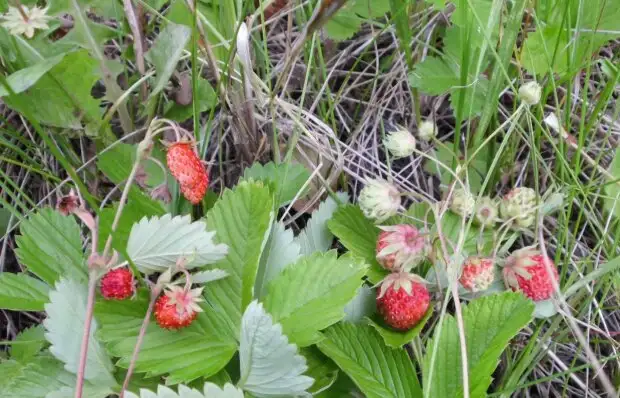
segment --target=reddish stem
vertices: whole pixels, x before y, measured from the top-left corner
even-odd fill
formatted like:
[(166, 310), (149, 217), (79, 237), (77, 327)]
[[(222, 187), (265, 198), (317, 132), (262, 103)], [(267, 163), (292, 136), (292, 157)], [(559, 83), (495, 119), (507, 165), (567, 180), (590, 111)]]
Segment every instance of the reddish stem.
[(75, 398), (81, 398), (83, 388), (89, 341), (90, 334), (93, 316), (95, 293), (97, 279), (96, 274), (96, 270), (91, 270), (89, 276), (88, 296), (86, 313), (81, 346), (80, 357), (75, 392)]

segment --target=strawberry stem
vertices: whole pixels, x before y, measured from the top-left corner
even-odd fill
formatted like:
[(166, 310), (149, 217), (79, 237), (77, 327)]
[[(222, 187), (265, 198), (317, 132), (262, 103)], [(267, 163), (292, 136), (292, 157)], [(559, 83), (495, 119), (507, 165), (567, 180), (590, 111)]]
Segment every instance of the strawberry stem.
[(89, 279), (87, 306), (85, 318), (86, 318), (82, 337), (80, 356), (75, 392), (75, 398), (81, 398), (83, 389), (85, 369), (86, 365), (89, 340), (91, 328), (94, 309), (94, 303), (97, 278), (97, 269), (90, 269)]

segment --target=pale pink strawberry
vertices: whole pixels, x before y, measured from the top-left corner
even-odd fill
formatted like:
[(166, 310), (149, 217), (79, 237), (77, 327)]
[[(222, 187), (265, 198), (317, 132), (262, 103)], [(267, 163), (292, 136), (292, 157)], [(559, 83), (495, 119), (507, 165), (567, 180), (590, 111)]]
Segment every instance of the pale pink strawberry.
[(430, 296), (422, 278), (412, 274), (403, 272), (389, 274), (382, 282), (378, 292), (377, 301), (377, 310), (387, 324), (397, 330), (407, 330), (412, 328), (419, 323), (421, 319), (425, 316), (430, 304)]
[(535, 301), (540, 301), (549, 299), (553, 294), (555, 290), (553, 280), (559, 284), (559, 277), (557, 269), (552, 260), (538, 250), (530, 248), (525, 248), (516, 251), (507, 259), (506, 264), (503, 270), (504, 281), (507, 287), (515, 291), (522, 291), (525, 296)]
[(383, 230), (379, 236), (376, 245), (376, 258), (380, 265), (387, 270), (393, 272), (406, 271), (416, 266), (424, 259), (426, 246), (425, 238), (414, 226), (404, 224), (393, 226), (387, 226), (379, 227)]
[(473, 293), (488, 289), (494, 280), (495, 274), (494, 264), (492, 259), (483, 257), (471, 256), (465, 260), (459, 281), (465, 289)]

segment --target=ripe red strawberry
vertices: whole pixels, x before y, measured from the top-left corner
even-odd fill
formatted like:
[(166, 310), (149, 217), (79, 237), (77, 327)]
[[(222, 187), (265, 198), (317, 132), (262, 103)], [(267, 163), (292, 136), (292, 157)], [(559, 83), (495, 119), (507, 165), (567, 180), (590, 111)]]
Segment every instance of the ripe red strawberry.
[[(559, 277), (557, 269), (551, 259), (544, 255), (540, 251), (530, 248), (525, 248), (516, 251), (507, 259), (506, 264), (503, 270), (504, 279), (506, 286), (514, 291), (522, 291), (525, 296), (535, 301), (540, 301), (549, 299), (554, 292), (554, 286), (552, 282), (552, 276), (559, 284)], [(551, 276), (548, 271), (548, 267), (551, 272)]]
[(105, 299), (110, 299), (123, 300), (128, 298), (134, 294), (135, 290), (135, 281), (132, 272), (126, 268), (120, 268), (109, 271), (105, 274), (101, 280), (100, 289), (101, 289), (101, 293)]
[(430, 296), (428, 291), (421, 278), (415, 275), (402, 272), (388, 275), (381, 283), (377, 298), (377, 308), (386, 323), (390, 326), (398, 330), (407, 330), (413, 328), (424, 316), (429, 308), (430, 300)]
[(474, 293), (488, 289), (491, 284), (494, 282), (495, 272), (493, 261), (491, 258), (477, 257), (473, 256), (466, 259), (463, 265), (461, 276), (459, 281), (464, 288), (469, 291)]
[(201, 301), (202, 288), (187, 290), (177, 286), (170, 286), (167, 291), (156, 300), (154, 312), (156, 322), (162, 328), (171, 330), (184, 328), (190, 325), (198, 316), (198, 312), (202, 312), (201, 308), (197, 303)]
[(381, 227), (382, 231), (379, 236), (376, 245), (376, 258), (380, 265), (388, 271), (395, 272), (406, 271), (416, 266), (423, 260), (425, 252), (425, 242), (424, 238), (416, 228), (410, 225), (404, 224), (393, 226)]
[(207, 172), (193, 148), (191, 142), (183, 141), (179, 141), (169, 146), (167, 154), (167, 165), (173, 176), (179, 183), (181, 191), (187, 200), (194, 204), (200, 203), (205, 195), (208, 187), (209, 179)]

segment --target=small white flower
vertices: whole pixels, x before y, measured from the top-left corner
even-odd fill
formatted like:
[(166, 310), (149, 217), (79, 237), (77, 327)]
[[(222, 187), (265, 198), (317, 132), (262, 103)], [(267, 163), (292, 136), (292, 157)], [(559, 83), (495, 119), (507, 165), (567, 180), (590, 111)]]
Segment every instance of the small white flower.
[(406, 130), (400, 130), (391, 133), (384, 141), (384, 145), (395, 158), (399, 158), (406, 157), (412, 155), (415, 149), (416, 145), (416, 141), (414, 137), (411, 133)]
[(418, 127), (418, 134), (419, 138), (427, 142), (433, 139), (437, 134), (437, 127), (435, 123), (431, 120), (423, 120)]
[(526, 83), (519, 88), (519, 96), (524, 103), (530, 106), (538, 104), (540, 100), (541, 96), (542, 89), (540, 85), (535, 81), (531, 81)]
[(28, 38), (33, 38), (36, 29), (48, 29), (49, 27), (47, 23), (50, 17), (46, 15), (47, 8), (40, 8), (35, 6), (31, 9), (22, 5), (21, 7), (26, 18), (21, 14), (19, 9), (15, 7), (9, 7), (9, 11), (4, 15), (0, 17), (0, 25), (8, 30), (12, 35), (24, 35)]
[(401, 200), (399, 191), (393, 185), (386, 181), (381, 179), (368, 179), (365, 186), (362, 190), (359, 197), (359, 205), (365, 216), (378, 222), (381, 222), (392, 216), (396, 215), (400, 207)]

